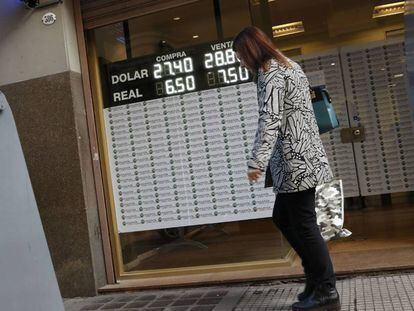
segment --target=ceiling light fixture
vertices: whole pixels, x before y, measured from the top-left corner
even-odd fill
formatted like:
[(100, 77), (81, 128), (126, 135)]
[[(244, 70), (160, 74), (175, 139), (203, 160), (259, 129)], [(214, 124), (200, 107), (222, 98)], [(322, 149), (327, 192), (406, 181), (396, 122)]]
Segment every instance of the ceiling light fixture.
[(401, 1), (401, 2), (390, 3), (388, 4), (375, 6), (373, 12), (373, 18), (377, 18), (389, 16), (399, 14), (403, 14), (405, 11), (405, 1)]
[(193, 35), (194, 40), (195, 39), (199, 37), (199, 35)]
[(273, 26), (272, 29), (273, 33), (273, 37), (279, 37), (298, 33), (302, 33), (305, 32), (304, 26), (302, 21), (298, 21), (300, 22), (296, 22), (279, 25)]
[(180, 17), (174, 17), (173, 20), (177, 21), (181, 19)]
[[(253, 5), (257, 5), (260, 4), (260, 0), (252, 0)], [(269, 4), (271, 2), (277, 1), (275, 0), (268, 0)]]

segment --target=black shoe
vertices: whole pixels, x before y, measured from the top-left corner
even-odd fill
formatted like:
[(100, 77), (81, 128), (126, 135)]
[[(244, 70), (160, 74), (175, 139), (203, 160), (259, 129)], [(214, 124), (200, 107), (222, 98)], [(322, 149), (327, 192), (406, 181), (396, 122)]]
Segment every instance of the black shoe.
[(316, 285), (312, 281), (308, 280), (306, 282), (304, 291), (298, 294), (297, 299), (298, 297), (298, 301), (303, 301), (309, 297), (313, 292), (315, 289)]
[(293, 304), (292, 309), (294, 311), (302, 311), (306, 310), (319, 311), (339, 311), (341, 308), (340, 302), (339, 295), (336, 288), (322, 285), (316, 286), (316, 288), (308, 298), (302, 301)]

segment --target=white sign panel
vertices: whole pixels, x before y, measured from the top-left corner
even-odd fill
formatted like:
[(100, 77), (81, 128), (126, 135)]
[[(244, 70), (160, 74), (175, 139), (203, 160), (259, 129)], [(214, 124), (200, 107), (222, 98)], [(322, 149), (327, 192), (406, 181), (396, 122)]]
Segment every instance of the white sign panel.
[(246, 175), (246, 165), (257, 124), (257, 108), (256, 87), (252, 82), (220, 88), (207, 90), (141, 102), (105, 109), (105, 118), (117, 220), (119, 232), (125, 232), (214, 223), (269, 217), (273, 207), (274, 195), (270, 188), (263, 188), (263, 181), (251, 186)]

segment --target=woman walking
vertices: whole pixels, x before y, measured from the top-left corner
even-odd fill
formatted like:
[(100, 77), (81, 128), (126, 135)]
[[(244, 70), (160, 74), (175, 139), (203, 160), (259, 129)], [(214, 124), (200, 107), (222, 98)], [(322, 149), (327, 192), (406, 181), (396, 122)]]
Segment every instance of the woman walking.
[(248, 168), (247, 174), (250, 181), (257, 181), (266, 170), (266, 180), (271, 179), (276, 197), (273, 212), (273, 221), (300, 257), (306, 277), (305, 291), (298, 295), (299, 302), (293, 303), (292, 310), (340, 310), (339, 296), (335, 286), (336, 280), (327, 246), (322, 237), (317, 226), (315, 210), (315, 187), (334, 179), (320, 138), (311, 100), (308, 80), (299, 65), (286, 57), (275, 48), (271, 40), (257, 27), (246, 27), (233, 40), (233, 49), (243, 65), (253, 74), (257, 76), (257, 83), (259, 114), (258, 126), (253, 145), (251, 157), (247, 164)]

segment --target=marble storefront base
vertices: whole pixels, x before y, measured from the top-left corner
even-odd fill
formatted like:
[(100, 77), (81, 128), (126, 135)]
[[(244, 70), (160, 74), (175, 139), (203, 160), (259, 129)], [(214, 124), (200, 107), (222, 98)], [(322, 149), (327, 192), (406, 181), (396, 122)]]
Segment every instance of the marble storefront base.
[(0, 86), (0, 90), (5, 94), (13, 112), (27, 164), (53, 263), (63, 297), (87, 296), (96, 294), (96, 288), (104, 284), (103, 255), (100, 243), (99, 226), (93, 183), (91, 179), (91, 162), (83, 96), (80, 74), (72, 72), (61, 73), (11, 84)]

